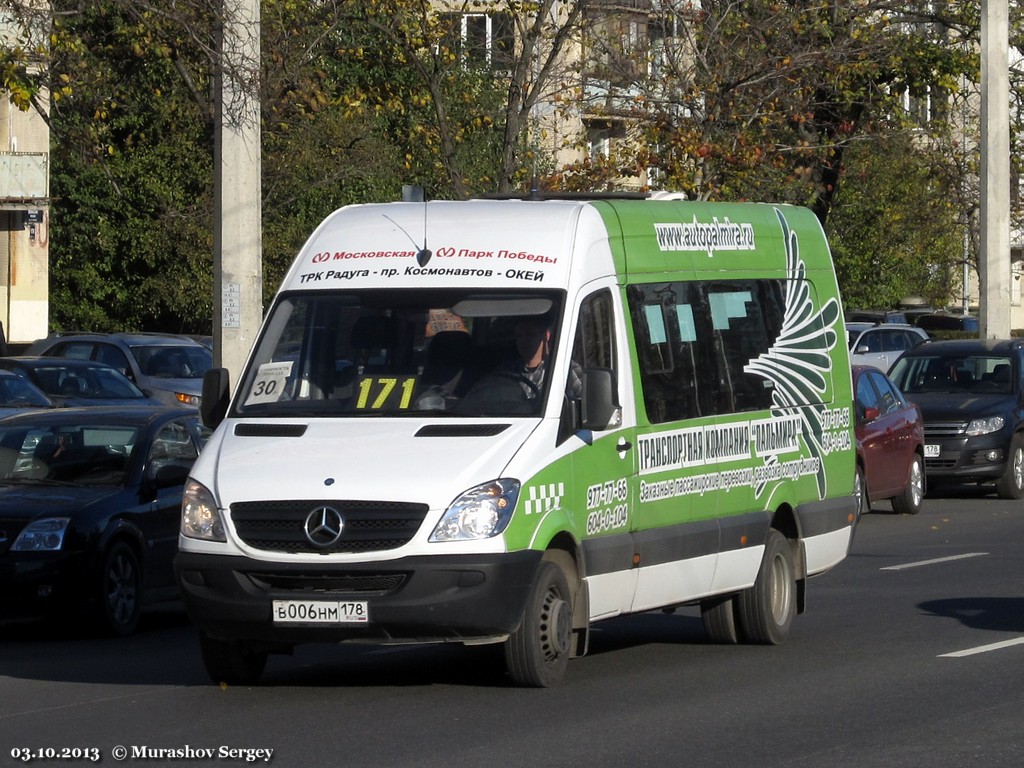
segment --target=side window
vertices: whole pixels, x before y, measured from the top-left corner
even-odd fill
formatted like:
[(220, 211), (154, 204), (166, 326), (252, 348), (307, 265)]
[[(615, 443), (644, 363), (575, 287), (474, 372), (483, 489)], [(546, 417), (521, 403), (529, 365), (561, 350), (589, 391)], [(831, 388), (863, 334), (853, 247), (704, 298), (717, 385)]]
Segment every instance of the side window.
[(897, 410), (901, 404), (901, 399), (898, 392), (894, 390), (883, 376), (872, 373), (870, 375), (873, 382), (879, 393), (879, 409), (882, 414), (886, 414)]
[(47, 354), (51, 356), (57, 356), (78, 359), (91, 360), (94, 346), (93, 342), (68, 342), (61, 344), (55, 345)]
[(607, 369), (613, 372), (613, 380), (617, 380), (613, 306), (611, 294), (607, 289), (586, 297), (581, 306), (574, 341), (569, 372), (565, 390), (570, 399), (579, 399), (582, 395), (582, 374), (587, 369)]
[(641, 377), (641, 385), (646, 413), (652, 424), (709, 414), (713, 408), (712, 386), (697, 377), (696, 371), (709, 371), (715, 366), (713, 346), (708, 341), (711, 334), (709, 314), (703, 294), (695, 283), (652, 284), (631, 286), (627, 294)]
[(864, 420), (867, 407), (880, 409), (877, 392), (872, 384), (870, 375), (863, 375), (858, 378), (855, 396), (857, 416), (857, 420)]
[(189, 468), (198, 456), (198, 454), (187, 426), (183, 423), (174, 420), (163, 427), (154, 439), (147, 462), (147, 474), (152, 477), (162, 468), (171, 465), (177, 465), (185, 469)]
[(118, 370), (126, 376), (134, 381), (135, 378), (124, 353), (114, 345), (100, 343), (97, 347), (95, 357), (98, 362), (104, 363)]
[(780, 335), (785, 312), (785, 282), (781, 280), (737, 280), (731, 281), (685, 282), (631, 286), (628, 292), (631, 319), (641, 372), (641, 382), (647, 416), (653, 424), (701, 416), (759, 410), (771, 407), (773, 394), (772, 381), (746, 371), (752, 360), (769, 351)]
[(766, 379), (746, 373), (744, 369), (750, 361), (769, 350), (780, 334), (784, 316), (784, 298), (782, 281), (738, 281), (708, 285), (708, 301), (711, 312), (716, 345), (721, 350), (722, 364), (719, 369), (718, 394), (716, 412), (738, 412), (764, 409), (772, 406), (772, 387)]

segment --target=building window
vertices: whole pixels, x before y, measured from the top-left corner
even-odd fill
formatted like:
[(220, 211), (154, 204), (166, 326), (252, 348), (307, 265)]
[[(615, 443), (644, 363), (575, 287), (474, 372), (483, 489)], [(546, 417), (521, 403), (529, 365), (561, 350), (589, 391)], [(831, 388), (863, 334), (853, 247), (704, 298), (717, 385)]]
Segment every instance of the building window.
[(449, 33), (447, 43), (466, 66), (491, 69), (501, 71), (510, 70), (514, 53), (514, 29), (511, 16), (506, 13), (469, 13), (465, 14), (444, 14), (443, 18), (447, 20)]

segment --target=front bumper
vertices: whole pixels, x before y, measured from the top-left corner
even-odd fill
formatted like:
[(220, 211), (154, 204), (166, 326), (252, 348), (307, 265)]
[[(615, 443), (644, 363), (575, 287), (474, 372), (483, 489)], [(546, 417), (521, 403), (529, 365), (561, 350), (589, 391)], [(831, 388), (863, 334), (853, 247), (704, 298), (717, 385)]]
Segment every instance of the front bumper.
[[(183, 603), (192, 621), (204, 632), (219, 639), (259, 641), (271, 646), (323, 641), (406, 642), (462, 641), (497, 637), (510, 633), (519, 625), (542, 552), (532, 551), (500, 554), (434, 557), (419, 556), (381, 562), (324, 564), (268, 562), (245, 557), (179, 552), (174, 563)], [(368, 624), (275, 624), (272, 619), (272, 600), (359, 600), (368, 602)]]
[[(929, 480), (995, 480), (1005, 472), (1007, 463), (1010, 458), (1013, 432), (1006, 430), (979, 436), (936, 437), (925, 432), (925, 463), (926, 475)], [(928, 446), (938, 446), (938, 456), (928, 456)]]
[(80, 553), (59, 552), (17, 553), (8, 551), (0, 557), (0, 618), (7, 619), (47, 616), (76, 607), (83, 598), (88, 597), (86, 587), (88, 582), (85, 561)]

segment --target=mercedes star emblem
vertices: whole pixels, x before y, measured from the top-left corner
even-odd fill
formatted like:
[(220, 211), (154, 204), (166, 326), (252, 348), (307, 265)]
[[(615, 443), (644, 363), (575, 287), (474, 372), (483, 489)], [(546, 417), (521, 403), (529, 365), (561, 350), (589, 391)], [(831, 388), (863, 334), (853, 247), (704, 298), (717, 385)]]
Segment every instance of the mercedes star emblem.
[(322, 506), (313, 510), (307, 515), (304, 526), (304, 530), (307, 538), (312, 545), (318, 548), (326, 548), (332, 546), (339, 540), (344, 529), (344, 521), (340, 512), (332, 506)]

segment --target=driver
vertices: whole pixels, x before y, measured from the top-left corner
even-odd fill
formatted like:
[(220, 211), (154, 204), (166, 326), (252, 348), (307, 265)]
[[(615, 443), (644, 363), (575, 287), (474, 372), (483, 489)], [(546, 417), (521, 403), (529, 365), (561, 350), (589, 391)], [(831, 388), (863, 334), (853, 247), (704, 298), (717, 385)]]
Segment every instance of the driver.
[(527, 399), (535, 398), (542, 388), (546, 371), (546, 365), (551, 346), (551, 327), (544, 316), (523, 318), (515, 325), (514, 334), (519, 360), (510, 361), (502, 368), (516, 374), (523, 380), (520, 385)]

